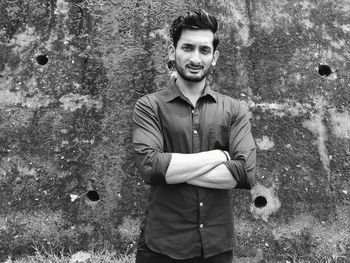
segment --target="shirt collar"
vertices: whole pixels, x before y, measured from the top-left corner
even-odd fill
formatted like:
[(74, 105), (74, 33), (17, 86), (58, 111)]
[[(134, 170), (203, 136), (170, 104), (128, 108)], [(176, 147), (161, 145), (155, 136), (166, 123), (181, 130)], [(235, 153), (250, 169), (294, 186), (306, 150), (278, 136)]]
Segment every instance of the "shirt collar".
[[(176, 80), (174, 80), (168, 89), (166, 93), (166, 102), (170, 102), (179, 97), (183, 99), (185, 98), (183, 94), (180, 90), (176, 84)], [(211, 89), (209, 84), (207, 80), (205, 83), (205, 86), (201, 96), (199, 97), (207, 97), (211, 99), (215, 102), (217, 102), (217, 100), (215, 92)]]

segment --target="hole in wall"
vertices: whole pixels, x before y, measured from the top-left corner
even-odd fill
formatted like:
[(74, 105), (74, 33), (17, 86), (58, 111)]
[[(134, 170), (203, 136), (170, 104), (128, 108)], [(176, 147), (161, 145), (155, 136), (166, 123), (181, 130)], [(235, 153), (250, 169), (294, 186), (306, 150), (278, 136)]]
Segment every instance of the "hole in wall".
[(318, 71), (319, 75), (327, 77), (328, 76), (332, 73), (332, 70), (329, 66), (324, 64), (320, 64), (318, 68)]
[(267, 205), (267, 201), (265, 197), (263, 196), (259, 196), (257, 197), (256, 197), (254, 201), (254, 205), (258, 208), (262, 208), (266, 206)]
[(93, 202), (96, 202), (100, 200), (100, 197), (97, 191), (93, 190), (92, 191), (88, 191), (86, 195), (89, 200)]
[(37, 62), (39, 65), (43, 65), (47, 64), (48, 60), (48, 58), (46, 54), (41, 54), (43, 55), (38, 55), (36, 58)]

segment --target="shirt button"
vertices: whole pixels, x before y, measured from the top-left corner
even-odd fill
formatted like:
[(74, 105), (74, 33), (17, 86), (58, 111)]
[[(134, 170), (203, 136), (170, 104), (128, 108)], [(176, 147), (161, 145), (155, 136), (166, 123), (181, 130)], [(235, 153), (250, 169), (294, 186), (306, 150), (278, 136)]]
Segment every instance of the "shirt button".
[(194, 110), (190, 111), (193, 113), (194, 113)]
[(193, 131), (194, 134), (198, 134), (198, 131), (196, 130)]
[(203, 202), (201, 202), (198, 204), (202, 207), (203, 206)]
[(202, 224), (201, 223), (199, 227), (202, 229), (204, 225)]

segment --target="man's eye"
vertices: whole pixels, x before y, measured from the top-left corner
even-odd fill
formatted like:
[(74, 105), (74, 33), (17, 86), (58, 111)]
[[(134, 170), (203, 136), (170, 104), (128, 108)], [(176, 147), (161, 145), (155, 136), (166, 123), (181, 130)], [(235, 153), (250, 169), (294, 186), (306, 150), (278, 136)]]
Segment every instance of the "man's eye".
[(191, 49), (189, 46), (185, 46), (184, 45), (183, 50), (188, 51), (192, 50)]
[(210, 49), (203, 49), (201, 52), (204, 54), (209, 54), (210, 53)]

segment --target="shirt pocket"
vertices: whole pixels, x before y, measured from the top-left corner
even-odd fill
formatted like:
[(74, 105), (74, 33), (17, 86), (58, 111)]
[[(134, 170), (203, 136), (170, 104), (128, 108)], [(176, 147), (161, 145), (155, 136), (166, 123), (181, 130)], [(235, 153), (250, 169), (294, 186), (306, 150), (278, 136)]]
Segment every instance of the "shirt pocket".
[(209, 150), (219, 149), (224, 150), (229, 150), (229, 133), (230, 127), (225, 125), (213, 124), (209, 124)]

